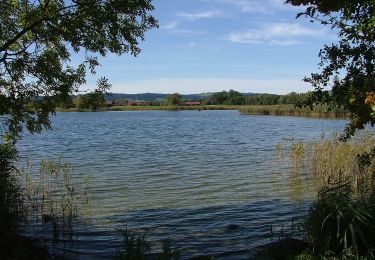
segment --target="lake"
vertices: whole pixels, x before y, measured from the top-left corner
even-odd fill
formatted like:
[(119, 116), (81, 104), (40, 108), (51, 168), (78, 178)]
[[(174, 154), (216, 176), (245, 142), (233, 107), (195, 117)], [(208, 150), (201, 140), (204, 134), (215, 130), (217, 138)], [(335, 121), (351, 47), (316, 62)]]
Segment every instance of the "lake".
[[(290, 225), (292, 219), (304, 216), (316, 195), (312, 183), (295, 181), (287, 172), (287, 164), (280, 163), (273, 154), (277, 144), (286, 144), (294, 140), (308, 141), (318, 139), (322, 133), (329, 133), (343, 130), (347, 121), (289, 117), (259, 116), (241, 116), (238, 111), (137, 111), (133, 112), (61, 113), (52, 118), (53, 131), (46, 131), (39, 135), (25, 135), (18, 145), (22, 156), (31, 158), (34, 163), (43, 158), (57, 159), (61, 157), (74, 165), (74, 172), (91, 177), (89, 192), (91, 207), (90, 217), (84, 228), (78, 230), (73, 236), (74, 246), (56, 245), (60, 249), (68, 252), (76, 258), (110, 258), (121, 243), (121, 235), (118, 229), (128, 227), (145, 233), (149, 241), (159, 242), (163, 239), (169, 238), (176, 242), (183, 258), (201, 254), (210, 254), (247, 249), (270, 242), (268, 235), (271, 225)], [(229, 225), (237, 225), (232, 230)]]

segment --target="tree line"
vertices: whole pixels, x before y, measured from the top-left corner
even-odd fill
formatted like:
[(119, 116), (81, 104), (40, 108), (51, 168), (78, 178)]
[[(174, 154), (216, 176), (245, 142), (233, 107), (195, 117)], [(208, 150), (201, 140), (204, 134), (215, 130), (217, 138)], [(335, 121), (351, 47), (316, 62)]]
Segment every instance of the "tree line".
[[(196, 99), (187, 99), (182, 95), (178, 93), (174, 93), (166, 96), (164, 100), (148, 102), (153, 106), (168, 105), (177, 105), (183, 101), (198, 100), (204, 105), (270, 105), (287, 104), (298, 105), (303, 104), (312, 93), (299, 93), (293, 92), (283, 95), (263, 93), (261, 94), (243, 94), (237, 91), (231, 90), (227, 91), (215, 92), (203, 98)], [(114, 96), (111, 101), (106, 95), (111, 96), (110, 92), (106, 94), (98, 91), (94, 91), (89, 93), (73, 96), (64, 101), (59, 104), (59, 107), (67, 109), (68, 108), (84, 109), (96, 111), (108, 106), (126, 106), (130, 100), (121, 98), (119, 99)]]
[(265, 93), (259, 94), (248, 95), (244, 95), (239, 92), (232, 90), (213, 93), (207, 98), (206, 103), (208, 105), (268, 105), (287, 104), (291, 104), (296, 105), (303, 104), (309, 97), (310, 93), (300, 93), (292, 92), (284, 95), (270, 94)]

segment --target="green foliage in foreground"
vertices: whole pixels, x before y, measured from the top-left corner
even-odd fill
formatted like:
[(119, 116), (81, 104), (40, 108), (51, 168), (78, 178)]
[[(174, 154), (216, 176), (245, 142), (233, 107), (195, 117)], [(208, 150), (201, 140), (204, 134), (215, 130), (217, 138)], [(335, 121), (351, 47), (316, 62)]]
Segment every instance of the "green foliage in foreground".
[[(78, 1), (25, 1), (1, 0), (0, 5), (0, 111), (1, 134), (7, 134), (14, 139), (18, 138), (23, 128), (33, 133), (39, 132), (44, 128), (50, 128), (49, 114), (54, 112), (57, 105), (67, 100), (72, 93), (79, 91), (79, 87), (85, 83), (86, 72), (95, 73), (95, 68), (99, 65), (97, 55), (104, 56), (109, 53), (120, 55), (129, 53), (135, 56), (140, 53), (139, 42), (144, 40), (145, 32), (158, 26), (156, 20), (150, 13), (154, 8), (151, 0), (108, 0), (98, 1), (94, 0)], [(71, 62), (71, 55), (82, 52), (85, 56), (80, 64), (76, 65)], [(99, 80), (98, 85), (102, 86), (103, 81)]]
[(372, 190), (369, 194), (361, 194), (357, 196), (357, 192), (353, 190), (353, 185), (349, 179), (347, 182), (330, 184), (321, 190), (317, 201), (310, 210), (305, 223), (307, 238), (311, 241), (314, 251), (322, 256), (334, 256), (342, 258), (354, 258), (365, 257), (369, 259), (373, 259), (375, 250), (375, 195)]
[(290, 163), (293, 174), (301, 174), (318, 180), (319, 188), (318, 200), (311, 207), (305, 222), (306, 239), (311, 243), (312, 253), (320, 257), (327, 257), (341, 259), (374, 259), (375, 247), (375, 202), (375, 135), (363, 132), (361, 136), (357, 136), (349, 142), (341, 142), (338, 137), (330, 138), (307, 144), (297, 143), (292, 144), (289, 150)]
[[(21, 232), (22, 228), (31, 224), (35, 233), (49, 239), (51, 238), (65, 241), (70, 238), (74, 233), (75, 224), (87, 217), (89, 205), (88, 194), (88, 184), (87, 180), (76, 176), (74, 181), (72, 171), (72, 166), (67, 162), (60, 160), (42, 160), (40, 164), (40, 169), (39, 173), (33, 173), (31, 165), (24, 171), (18, 169), (18, 154), (15, 148), (12, 144), (0, 144), (0, 259), (46, 259), (48, 254), (47, 251), (39, 246), (33, 241), (22, 236)], [(24, 180), (20, 179), (24, 176)]]
[(313, 93), (305, 104), (311, 107), (321, 103), (330, 105), (333, 108), (339, 106), (350, 112), (351, 120), (345, 131), (344, 138), (348, 138), (354, 134), (357, 129), (363, 129), (367, 123), (375, 125), (375, 104), (374, 100), (366, 101), (369, 97), (373, 97), (375, 89), (375, 9), (374, 0), (337, 0), (333, 1), (317, 0), (287, 0), (286, 2), (296, 6), (305, 6), (307, 10), (297, 15), (297, 17), (304, 16), (313, 22), (317, 22), (327, 26), (338, 33), (339, 41), (330, 45), (325, 45), (319, 52), (320, 61), (319, 66), (321, 70), (317, 73), (313, 73), (304, 80), (311, 84), (314, 89)]
[(18, 174), (16, 167), (17, 155), (16, 149), (11, 144), (0, 144), (0, 259), (7, 259), (15, 248), (12, 242), (14, 237), (18, 237), (21, 222), (23, 221), (25, 217), (23, 207), (21, 190), (16, 174)]

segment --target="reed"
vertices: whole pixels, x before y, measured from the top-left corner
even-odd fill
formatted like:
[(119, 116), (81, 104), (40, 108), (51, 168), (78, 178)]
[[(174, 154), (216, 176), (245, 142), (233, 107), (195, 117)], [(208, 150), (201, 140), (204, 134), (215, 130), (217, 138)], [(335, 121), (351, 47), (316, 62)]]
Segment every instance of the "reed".
[(315, 179), (319, 185), (319, 190), (317, 200), (310, 209), (304, 224), (305, 231), (314, 253), (321, 257), (330, 257), (334, 259), (374, 259), (375, 253), (375, 239), (373, 235), (375, 231), (375, 179), (375, 134), (368, 132), (364, 132), (347, 142), (341, 142), (338, 135), (328, 138), (322, 137), (319, 141), (307, 143), (295, 142), (289, 145), (287, 149), (283, 149), (278, 145), (276, 155), (285, 154), (290, 167), (291, 174), (303, 175)]
[(296, 174), (301, 174), (315, 179), (319, 181), (321, 188), (329, 183), (346, 181), (349, 177), (357, 189), (361, 185), (360, 182), (365, 182), (371, 189), (375, 188), (374, 176), (373, 175), (375, 168), (375, 160), (370, 161), (368, 167), (362, 168), (358, 160), (361, 155), (370, 153), (375, 145), (375, 134), (368, 132), (364, 132), (347, 142), (341, 142), (339, 133), (327, 138), (323, 134), (320, 140), (306, 143), (298, 142), (293, 142), (286, 147), (277, 146), (277, 153), (280, 157), (280, 150), (284, 149), (284, 158), (287, 157), (291, 173)]
[(312, 110), (306, 107), (302, 108), (295, 107), (294, 105), (252, 105), (250, 106), (243, 106), (239, 107), (240, 113), (244, 115), (263, 115), (286, 116), (297, 116), (308, 117), (331, 118), (344, 118), (348, 117), (348, 113), (343, 110), (330, 111), (327, 106), (320, 106), (316, 107)]
[(89, 178), (80, 176), (73, 179), (73, 168), (70, 162), (61, 159), (55, 160), (41, 160), (39, 167), (39, 171), (34, 171), (30, 160), (23, 170), (23, 184), (25, 196), (25, 204), (28, 215), (28, 222), (33, 223), (36, 232), (42, 231), (42, 235), (50, 236), (51, 232), (54, 240), (61, 238), (64, 240), (71, 240), (74, 230), (75, 224), (81, 221), (85, 221), (88, 216), (90, 207), (88, 193)]
[(123, 237), (122, 246), (116, 250), (115, 255), (115, 259), (120, 260), (144, 260), (148, 259), (163, 260), (179, 260), (179, 251), (171, 239), (166, 239), (162, 241), (162, 252), (158, 253), (150, 254), (151, 250), (151, 245), (146, 239), (146, 235), (135, 231), (130, 230), (126, 227), (125, 229), (121, 231)]

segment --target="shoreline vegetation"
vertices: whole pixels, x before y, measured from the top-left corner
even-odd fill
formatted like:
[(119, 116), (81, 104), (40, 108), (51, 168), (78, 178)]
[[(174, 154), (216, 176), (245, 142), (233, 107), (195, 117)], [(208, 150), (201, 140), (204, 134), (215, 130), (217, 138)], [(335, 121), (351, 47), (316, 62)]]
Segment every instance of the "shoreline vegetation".
[(349, 118), (349, 113), (343, 110), (329, 111), (327, 107), (319, 106), (321, 107), (315, 107), (312, 111), (309, 107), (300, 108), (293, 105), (205, 105), (183, 106), (178, 105), (172, 106), (165, 105), (155, 106), (148, 105), (150, 106), (113, 106), (107, 107), (97, 110), (84, 109), (70, 108), (66, 109), (57, 107), (56, 112), (99, 112), (130, 111), (181, 111), (194, 110), (198, 111), (207, 110), (238, 110), (241, 115), (261, 115), (284, 116), (316, 117), (317, 118)]

